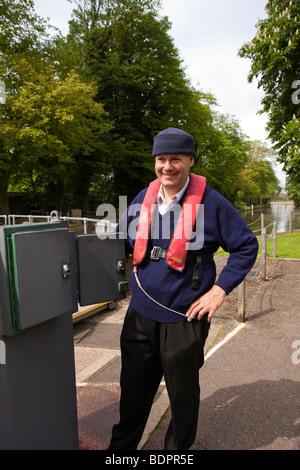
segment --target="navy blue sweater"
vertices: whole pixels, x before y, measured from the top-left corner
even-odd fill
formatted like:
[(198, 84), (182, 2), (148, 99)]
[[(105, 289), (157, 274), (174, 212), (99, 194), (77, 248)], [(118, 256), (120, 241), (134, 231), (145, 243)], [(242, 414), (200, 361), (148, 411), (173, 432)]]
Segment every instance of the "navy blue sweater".
[[(240, 216), (227, 200), (213, 189), (206, 187), (202, 202), (204, 206), (204, 238), (202, 248), (192, 252), (196, 254), (207, 254), (216, 252), (220, 246), (226, 251), (230, 253), (227, 263), (216, 281), (216, 267), (214, 262), (203, 263), (200, 268), (198, 289), (192, 289), (192, 275), (194, 267), (194, 263), (186, 263), (183, 273), (171, 269), (162, 258), (157, 261), (146, 258), (138, 268), (138, 278), (144, 290), (153, 298), (163, 305), (184, 314), (192, 302), (205, 293), (215, 284), (221, 287), (228, 295), (242, 281), (254, 264), (257, 256), (258, 244), (256, 237)], [(130, 305), (139, 313), (147, 318), (161, 322), (173, 322), (182, 320), (185, 318), (159, 306), (148, 298), (138, 286), (132, 269), (129, 278), (129, 283), (132, 296)], [(139, 193), (120, 220), (119, 228), (120, 232), (130, 227), (127, 239), (127, 249), (129, 253), (133, 253), (135, 233), (137, 227), (139, 212), (135, 211), (143, 201), (147, 190), (147, 188)], [(163, 218), (167, 216), (170, 224), (170, 238), (158, 238), (157, 230), (154, 231), (154, 239), (149, 240), (148, 247), (159, 246), (164, 249), (168, 248), (174, 228), (173, 218), (166, 214), (162, 217), (157, 209), (155, 225), (163, 223)]]

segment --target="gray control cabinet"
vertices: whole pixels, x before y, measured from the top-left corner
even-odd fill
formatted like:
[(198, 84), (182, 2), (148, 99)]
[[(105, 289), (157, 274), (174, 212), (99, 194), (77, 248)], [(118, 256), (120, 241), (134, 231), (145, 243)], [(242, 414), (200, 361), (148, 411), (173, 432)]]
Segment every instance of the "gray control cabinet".
[(13, 249), (13, 256), (15, 261), (14, 278), (16, 289), (18, 293), (18, 314), (19, 318), (18, 325), (21, 330), (25, 329), (66, 313), (71, 314), (73, 306), (72, 297), (72, 290), (70, 274), (64, 274), (63, 268), (71, 270), (68, 230), (64, 229), (58, 229), (49, 231), (17, 233), (12, 235)]
[(74, 240), (67, 228), (63, 228), (61, 223), (34, 224), (0, 227), (0, 335), (13, 336), (25, 329), (66, 313), (71, 314), (77, 310), (75, 251), (71, 248)]
[(28, 224), (0, 227), (0, 340), (2, 348), (5, 347), (5, 364), (0, 363), (0, 449), (78, 449), (76, 388), (72, 314), (78, 310), (78, 303), (85, 305), (116, 300), (125, 297), (125, 240), (109, 239), (102, 240), (96, 236), (83, 236), (76, 239), (74, 233), (70, 232), (64, 222), (56, 221), (42, 224)]
[(125, 247), (123, 239), (118, 239), (115, 233), (113, 239), (108, 237), (104, 239), (100, 239), (97, 235), (92, 234), (77, 237), (78, 263), (78, 293), (80, 305), (84, 306), (94, 304), (100, 301), (104, 302), (121, 299), (125, 297), (125, 293), (122, 287), (125, 279)]

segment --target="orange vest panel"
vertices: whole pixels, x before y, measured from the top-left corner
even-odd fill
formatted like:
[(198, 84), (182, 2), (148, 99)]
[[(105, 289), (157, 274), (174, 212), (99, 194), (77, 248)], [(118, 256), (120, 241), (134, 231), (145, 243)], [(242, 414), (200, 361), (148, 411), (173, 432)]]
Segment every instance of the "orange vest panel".
[[(206, 178), (195, 174), (190, 174), (190, 182), (187, 191), (186, 197), (166, 256), (166, 262), (172, 268), (181, 272), (184, 269), (187, 255), (187, 248), (193, 233), (193, 228), (195, 224), (197, 215), (197, 211), (202, 200), (206, 185)], [(161, 183), (157, 179), (150, 183), (143, 202), (140, 214), (135, 243), (133, 257), (133, 264), (138, 265), (142, 262), (146, 254), (149, 236), (150, 227), (152, 215), (156, 204), (157, 198)]]

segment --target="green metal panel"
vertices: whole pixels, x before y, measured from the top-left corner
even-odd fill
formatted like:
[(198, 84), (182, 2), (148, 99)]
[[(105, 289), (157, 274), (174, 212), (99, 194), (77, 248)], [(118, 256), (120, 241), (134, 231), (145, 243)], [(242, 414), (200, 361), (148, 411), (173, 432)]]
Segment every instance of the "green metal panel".
[(18, 291), (15, 278), (16, 261), (13, 254), (13, 245), (12, 239), (14, 234), (22, 232), (50, 230), (60, 229), (63, 223), (59, 221), (57, 222), (46, 223), (24, 224), (1, 227), (1, 241), (0, 245), (1, 263), (0, 269), (1, 271), (1, 281), (5, 279), (6, 291), (5, 290), (5, 286), (0, 286), (4, 291), (0, 293), (2, 298), (0, 299), (1, 305), (0, 311), (2, 318), (2, 325), (1, 327), (2, 333), (8, 336), (14, 336), (20, 331), (19, 327), (18, 304)]

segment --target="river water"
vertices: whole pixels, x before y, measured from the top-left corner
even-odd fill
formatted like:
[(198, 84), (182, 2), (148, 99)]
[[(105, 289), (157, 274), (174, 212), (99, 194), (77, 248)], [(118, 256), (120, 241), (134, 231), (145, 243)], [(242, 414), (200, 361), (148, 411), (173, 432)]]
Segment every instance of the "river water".
[(290, 229), (290, 218), (292, 218), (292, 226), (293, 230), (300, 229), (300, 208), (296, 208), (294, 205), (282, 204), (275, 204), (268, 206), (261, 209), (257, 209), (246, 211), (240, 211), (240, 214), (242, 217), (254, 232), (259, 235), (261, 226), (261, 214), (264, 213), (264, 227), (270, 226), (266, 229), (269, 234), (272, 230), (271, 224), (275, 221), (277, 222), (277, 233), (288, 232)]

